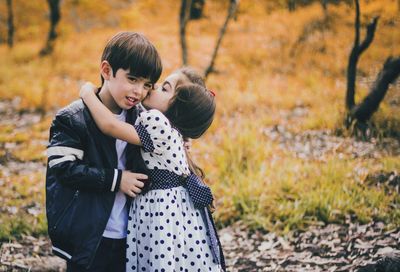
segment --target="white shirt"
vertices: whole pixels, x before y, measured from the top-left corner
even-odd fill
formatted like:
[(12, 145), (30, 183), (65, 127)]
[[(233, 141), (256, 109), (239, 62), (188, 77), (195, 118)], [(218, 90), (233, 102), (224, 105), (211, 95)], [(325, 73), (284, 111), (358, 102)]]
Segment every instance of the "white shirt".
[[(127, 236), (127, 232), (128, 212), (126, 203), (127, 201), (125, 194), (119, 190), (116, 194), (114, 203), (109, 220), (108, 220), (103, 236), (104, 237), (115, 239), (122, 239)], [(125, 148), (127, 143), (121, 140), (117, 139), (116, 142), (116, 149), (118, 161), (118, 169), (122, 170), (126, 170), (126, 163)], [(123, 110), (119, 115), (115, 115), (118, 120), (125, 122), (126, 120), (126, 112), (127, 111)]]

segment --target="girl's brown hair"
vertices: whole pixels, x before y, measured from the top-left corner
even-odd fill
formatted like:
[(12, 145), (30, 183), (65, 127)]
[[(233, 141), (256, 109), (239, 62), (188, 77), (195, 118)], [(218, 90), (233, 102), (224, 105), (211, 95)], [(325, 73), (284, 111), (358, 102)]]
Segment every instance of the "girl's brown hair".
[[(188, 80), (184, 80), (183, 82), (178, 82), (174, 96), (171, 100), (169, 107), (165, 114), (172, 124), (173, 126), (177, 128), (184, 138), (196, 139), (205, 133), (212, 123), (214, 117), (216, 106), (214, 94), (207, 90), (203, 78), (190, 68), (183, 68), (176, 71), (185, 75)], [(202, 170), (194, 164), (189, 155), (187, 153), (187, 157), (191, 171), (204, 178), (204, 174)]]

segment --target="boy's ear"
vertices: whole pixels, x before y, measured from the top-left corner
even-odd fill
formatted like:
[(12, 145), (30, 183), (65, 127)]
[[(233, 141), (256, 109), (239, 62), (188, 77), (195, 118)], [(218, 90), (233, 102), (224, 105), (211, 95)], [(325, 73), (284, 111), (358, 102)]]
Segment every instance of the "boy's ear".
[(105, 60), (101, 62), (101, 74), (104, 79), (105, 80), (109, 80), (112, 75), (112, 68), (109, 63), (109, 62)]

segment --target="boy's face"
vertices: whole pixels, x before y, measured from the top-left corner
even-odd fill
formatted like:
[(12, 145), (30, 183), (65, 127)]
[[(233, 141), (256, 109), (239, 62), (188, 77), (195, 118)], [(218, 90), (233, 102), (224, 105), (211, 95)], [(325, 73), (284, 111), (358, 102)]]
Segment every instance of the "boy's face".
[(104, 77), (105, 79), (105, 84), (107, 84), (108, 89), (116, 104), (122, 109), (128, 110), (136, 105), (144, 99), (152, 88), (153, 84), (151, 83), (149, 79), (135, 77), (134, 75), (129, 74), (129, 70), (118, 69), (114, 76), (110, 66), (110, 73)]
[(167, 77), (161, 85), (155, 90), (150, 91), (147, 96), (143, 101), (142, 104), (145, 108), (150, 109), (156, 109), (164, 113), (167, 111), (171, 100), (174, 97), (176, 88), (181, 84), (189, 81), (184, 74), (179, 72), (175, 72)]

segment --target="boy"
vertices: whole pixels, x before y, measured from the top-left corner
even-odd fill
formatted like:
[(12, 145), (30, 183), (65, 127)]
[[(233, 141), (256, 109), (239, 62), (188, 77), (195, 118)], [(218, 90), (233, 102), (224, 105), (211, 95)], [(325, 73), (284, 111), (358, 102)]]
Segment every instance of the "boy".
[[(47, 150), (48, 160), (46, 179), (46, 209), (49, 235), (52, 241), (54, 253), (67, 260), (67, 271), (125, 271), (125, 264), (127, 212), (127, 202), (126, 195), (132, 197), (141, 192), (146, 175), (126, 171), (125, 143), (102, 134), (96, 126), (87, 108), (79, 99), (58, 112), (50, 129), (50, 143)], [(98, 94), (99, 99), (121, 120), (133, 123), (137, 115), (135, 106), (144, 98), (159, 78), (162, 70), (160, 58), (154, 46), (142, 35), (132, 32), (120, 32), (107, 43), (102, 56), (101, 69), (102, 86)]]

